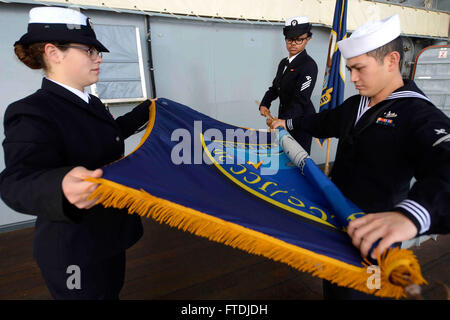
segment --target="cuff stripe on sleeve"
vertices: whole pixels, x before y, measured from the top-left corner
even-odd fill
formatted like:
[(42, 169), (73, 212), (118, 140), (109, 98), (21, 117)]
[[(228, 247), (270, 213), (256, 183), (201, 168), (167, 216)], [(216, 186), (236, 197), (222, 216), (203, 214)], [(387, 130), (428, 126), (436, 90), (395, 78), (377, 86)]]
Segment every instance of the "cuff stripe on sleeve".
[(416, 218), (419, 223), (421, 228), (419, 232), (419, 234), (421, 234), (429, 230), (431, 222), (430, 215), (428, 211), (422, 206), (416, 202), (412, 200), (406, 199), (397, 205), (397, 207), (400, 207), (406, 210), (410, 213)]

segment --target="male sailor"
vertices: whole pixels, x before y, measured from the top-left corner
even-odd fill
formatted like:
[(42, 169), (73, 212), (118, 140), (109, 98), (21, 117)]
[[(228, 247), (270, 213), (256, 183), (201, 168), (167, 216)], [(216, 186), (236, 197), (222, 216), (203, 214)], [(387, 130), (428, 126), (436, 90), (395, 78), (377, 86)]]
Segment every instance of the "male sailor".
[[(334, 165), (330, 175), (332, 180), (345, 195), (369, 215), (349, 222), (348, 234), (363, 256), (367, 256), (373, 244), (380, 240), (376, 249), (372, 251), (371, 257), (375, 258), (394, 243), (409, 240), (419, 235), (450, 232), (450, 121), (411, 80), (402, 79), (400, 67), (403, 56), (400, 21), (398, 14), (379, 21), (366, 23), (353, 32), (350, 37), (337, 43), (346, 61), (346, 65), (351, 74), (351, 80), (360, 94), (349, 98), (336, 108), (308, 116), (303, 116), (284, 120), (278, 119), (271, 124), (273, 128), (281, 126), (289, 131), (300, 128), (319, 138), (335, 137), (339, 139)], [(340, 288), (325, 282), (324, 287), (325, 298), (362, 298), (353, 290)], [(413, 177), (417, 180), (410, 189), (410, 184)]]

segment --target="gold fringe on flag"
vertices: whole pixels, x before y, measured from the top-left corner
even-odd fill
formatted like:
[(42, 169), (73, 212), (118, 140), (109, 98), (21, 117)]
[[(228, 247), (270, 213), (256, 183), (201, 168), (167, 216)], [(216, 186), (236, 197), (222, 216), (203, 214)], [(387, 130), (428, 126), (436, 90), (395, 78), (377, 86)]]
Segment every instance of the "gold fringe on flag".
[[(249, 253), (262, 256), (285, 263), (298, 270), (329, 281), (338, 285), (354, 289), (366, 293), (381, 297), (401, 298), (406, 296), (404, 288), (410, 284), (427, 284), (421, 273), (420, 266), (412, 251), (398, 248), (388, 250), (378, 258), (378, 266), (369, 270), (370, 264), (367, 260), (359, 267), (340, 261), (288, 243), (276, 238), (239, 225), (152, 195), (142, 189), (138, 190), (101, 178), (88, 178), (84, 179), (99, 185), (88, 199), (94, 199), (98, 198), (97, 203), (107, 207), (113, 207), (119, 209), (128, 209), (128, 214), (138, 214), (143, 217), (151, 218), (159, 222), (226, 245), (243, 250)], [(139, 144), (132, 153), (138, 150), (149, 136), (155, 123), (156, 111), (155, 101), (152, 101), (147, 129)], [(379, 270), (379, 282), (372, 283), (372, 270)]]
[(308, 272), (317, 277), (328, 280), (341, 286), (352, 288), (362, 292), (382, 297), (405, 298), (404, 287), (410, 283), (419, 284), (427, 284), (421, 274), (419, 263), (412, 251), (398, 248), (392, 249), (378, 258), (380, 281), (379, 285), (370, 283), (369, 262), (364, 263), (362, 268), (307, 250), (254, 230), (215, 217), (152, 195), (143, 190), (136, 190), (102, 178), (87, 178), (86, 180), (99, 184), (96, 190), (90, 195), (89, 199), (99, 198), (97, 202), (106, 207), (112, 207), (120, 209), (127, 208), (130, 214), (138, 214), (143, 217), (151, 218), (159, 222), (226, 245), (243, 250), (252, 254), (264, 256), (273, 260), (282, 262), (302, 272)]

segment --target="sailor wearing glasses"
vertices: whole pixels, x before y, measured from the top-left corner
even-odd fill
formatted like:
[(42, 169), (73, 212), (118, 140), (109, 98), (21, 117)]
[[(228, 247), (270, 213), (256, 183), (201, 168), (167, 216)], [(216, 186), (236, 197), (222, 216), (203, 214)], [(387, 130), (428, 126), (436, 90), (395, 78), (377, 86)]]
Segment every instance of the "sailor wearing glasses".
[[(282, 59), (278, 67), (276, 75), (271, 87), (266, 92), (259, 106), (260, 113), (263, 117), (268, 112), (272, 101), (278, 98), (280, 99), (278, 118), (283, 119), (287, 119), (315, 113), (315, 109), (310, 99), (315, 85), (318, 69), (316, 62), (308, 55), (305, 48), (312, 36), (311, 29), (311, 25), (308, 21), (308, 17), (302, 16), (300, 17), (294, 17), (286, 20), (283, 32), (289, 57)], [(310, 154), (312, 136), (300, 129), (290, 133), (302, 146)]]
[(43, 69), (45, 76), (42, 81), (42, 87), (34, 93), (9, 105), (4, 116), (5, 139), (3, 143), (6, 169), (0, 174), (0, 196), (6, 204), (18, 212), (37, 216), (34, 234), (33, 253), (51, 295), (56, 299), (118, 299), (124, 280), (125, 270), (125, 250), (138, 241), (143, 232), (140, 218), (115, 209), (95, 205), (95, 200), (86, 200), (97, 185), (83, 180), (84, 177), (102, 177), (101, 167), (120, 158), (124, 153), (124, 140), (148, 121), (150, 101), (145, 101), (123, 116), (114, 119), (99, 99), (85, 91), (86, 87), (98, 81), (103, 52), (109, 52), (97, 39), (87, 17), (76, 10), (54, 7), (39, 7), (30, 9), (28, 31), (13, 46), (18, 59), (31, 69)]

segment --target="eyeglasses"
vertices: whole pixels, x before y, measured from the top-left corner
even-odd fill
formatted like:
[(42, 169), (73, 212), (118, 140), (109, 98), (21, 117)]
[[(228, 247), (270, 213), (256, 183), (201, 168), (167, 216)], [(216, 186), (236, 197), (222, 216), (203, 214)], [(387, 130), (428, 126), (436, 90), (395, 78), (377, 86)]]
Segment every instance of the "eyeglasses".
[(71, 48), (79, 49), (85, 51), (90, 58), (94, 60), (95, 59), (98, 57), (102, 58), (103, 57), (102, 52), (99, 52), (96, 48), (92, 47), (88, 48), (80, 46), (72, 45), (58, 45), (58, 47)]
[(290, 39), (285, 39), (286, 43), (291, 44), (293, 43), (297, 45), (301, 45), (307, 38), (308, 40), (308, 37), (304, 38)]

